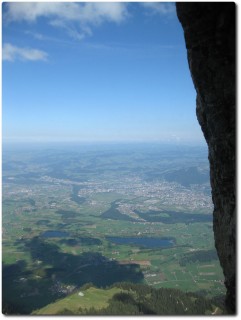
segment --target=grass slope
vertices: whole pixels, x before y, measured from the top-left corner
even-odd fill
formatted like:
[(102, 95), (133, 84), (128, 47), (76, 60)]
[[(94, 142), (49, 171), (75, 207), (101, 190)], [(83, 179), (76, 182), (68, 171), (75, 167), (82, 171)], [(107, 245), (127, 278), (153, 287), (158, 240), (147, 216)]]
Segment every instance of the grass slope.
[[(42, 308), (33, 312), (33, 314), (42, 315), (49, 315), (58, 314), (61, 310), (66, 309), (70, 310), (73, 312), (77, 312), (79, 308), (85, 309), (89, 309), (92, 307), (99, 309), (104, 308), (108, 306), (108, 300), (111, 299), (114, 294), (123, 291), (119, 288), (113, 288), (105, 290), (91, 287), (86, 290), (81, 290), (75, 293), (70, 295), (63, 299), (61, 299)], [(80, 297), (79, 293), (80, 291), (85, 295)]]

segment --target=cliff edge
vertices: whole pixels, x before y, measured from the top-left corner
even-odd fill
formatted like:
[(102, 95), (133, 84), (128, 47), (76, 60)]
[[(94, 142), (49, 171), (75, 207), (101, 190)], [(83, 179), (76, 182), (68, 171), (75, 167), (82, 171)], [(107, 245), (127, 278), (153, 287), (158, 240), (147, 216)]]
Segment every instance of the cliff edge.
[(234, 314), (236, 310), (236, 281), (235, 277), (236, 271), (236, 229), (235, 198), (236, 186), (235, 182), (236, 166), (235, 158), (236, 132), (236, 106), (235, 96), (236, 90), (236, 65), (235, 56), (236, 52), (235, 43), (235, 27), (236, 5), (231, 2), (184, 2), (180, 2), (176, 4), (178, 18), (183, 27), (187, 51), (189, 67), (197, 94), (196, 105), (197, 117), (208, 145), (209, 152), (210, 172), (213, 204), (214, 202), (213, 224), (215, 244), (224, 274), (227, 291), (226, 298), (226, 305), (229, 313)]

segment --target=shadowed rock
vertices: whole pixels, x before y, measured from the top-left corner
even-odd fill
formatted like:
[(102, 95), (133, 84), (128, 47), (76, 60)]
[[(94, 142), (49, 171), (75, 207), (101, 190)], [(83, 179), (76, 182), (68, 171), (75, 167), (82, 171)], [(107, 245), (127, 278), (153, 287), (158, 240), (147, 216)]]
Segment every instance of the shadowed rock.
[(235, 81), (235, 12), (236, 8), (235, 3), (203, 3), (186, 2), (176, 4), (178, 17), (183, 27), (187, 50), (189, 66), (197, 95), (197, 116), (209, 148), (210, 174), (211, 179), (212, 195), (214, 206), (214, 224), (213, 224), (216, 247), (225, 278), (225, 284), (227, 289), (226, 304), (230, 313), (236, 313), (236, 282), (235, 278), (236, 268), (236, 243), (235, 186), (235, 124), (235, 92), (236, 88)]

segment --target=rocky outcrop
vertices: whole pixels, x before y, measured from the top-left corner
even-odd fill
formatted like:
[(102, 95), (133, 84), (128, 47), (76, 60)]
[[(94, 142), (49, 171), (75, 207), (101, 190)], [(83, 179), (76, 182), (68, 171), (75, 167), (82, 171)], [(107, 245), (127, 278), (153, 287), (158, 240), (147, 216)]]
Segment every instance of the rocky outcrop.
[(183, 27), (187, 50), (189, 66), (197, 95), (196, 106), (197, 116), (209, 148), (210, 173), (212, 192), (212, 197), (214, 205), (213, 220), (215, 243), (225, 278), (225, 284), (227, 289), (226, 304), (229, 313), (236, 313), (236, 282), (235, 278), (236, 268), (236, 227), (235, 204), (235, 171), (236, 167), (235, 158), (235, 127), (236, 123), (235, 116), (235, 92), (236, 88), (235, 81), (235, 73), (236, 69), (235, 60), (235, 3), (229, 2), (188, 2), (182, 3), (176, 3), (178, 17)]

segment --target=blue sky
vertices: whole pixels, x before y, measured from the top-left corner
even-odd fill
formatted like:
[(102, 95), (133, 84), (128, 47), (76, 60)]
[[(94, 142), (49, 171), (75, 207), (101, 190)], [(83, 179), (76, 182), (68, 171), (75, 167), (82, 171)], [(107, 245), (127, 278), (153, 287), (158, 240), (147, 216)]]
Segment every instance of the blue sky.
[(3, 141), (151, 141), (189, 143), (202, 143), (204, 139), (195, 115), (195, 92), (188, 68), (183, 32), (176, 16), (174, 3), (130, 3), (126, 2), (112, 3), (108, 2), (104, 3), (41, 2), (33, 3), (10, 2), (2, 4), (3, 31), (2, 69), (3, 83), (2, 90), (3, 94), (2, 105)]

